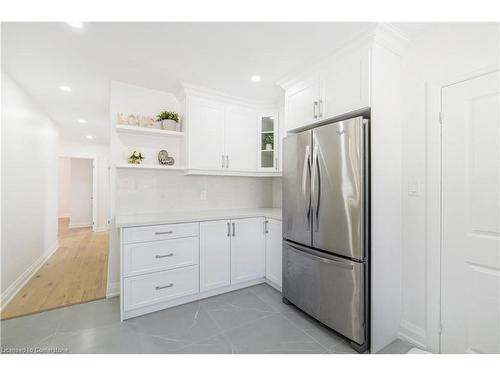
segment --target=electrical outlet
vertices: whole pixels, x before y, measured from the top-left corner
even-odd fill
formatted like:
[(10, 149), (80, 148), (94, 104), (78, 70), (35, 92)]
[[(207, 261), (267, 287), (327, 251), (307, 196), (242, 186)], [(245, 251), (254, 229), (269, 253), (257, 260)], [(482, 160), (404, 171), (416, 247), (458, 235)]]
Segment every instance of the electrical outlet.
[(207, 192), (206, 190), (202, 190), (200, 194), (200, 200), (205, 201), (207, 200)]
[(418, 181), (412, 181), (408, 182), (408, 196), (411, 196), (416, 197), (420, 196), (420, 186)]

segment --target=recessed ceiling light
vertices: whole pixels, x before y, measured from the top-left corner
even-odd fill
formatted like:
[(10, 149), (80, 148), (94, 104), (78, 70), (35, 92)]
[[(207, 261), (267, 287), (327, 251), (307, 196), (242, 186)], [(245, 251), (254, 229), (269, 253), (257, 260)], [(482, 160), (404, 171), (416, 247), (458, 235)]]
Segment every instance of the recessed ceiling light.
[(261, 77), (258, 75), (254, 75), (251, 77), (251, 81), (254, 82), (259, 82), (261, 81)]
[(79, 29), (83, 28), (83, 23), (81, 22), (67, 22), (67, 24), (75, 28)]
[(79, 122), (77, 123), (84, 124), (88, 122), (84, 119), (78, 119), (77, 121)]
[(61, 85), (60, 87), (59, 85), (59, 89), (62, 91), (67, 92), (71, 92), (71, 88), (70, 87), (65, 85)]
[(92, 135), (87, 135), (86, 138), (90, 140), (94, 138), (93, 137)]

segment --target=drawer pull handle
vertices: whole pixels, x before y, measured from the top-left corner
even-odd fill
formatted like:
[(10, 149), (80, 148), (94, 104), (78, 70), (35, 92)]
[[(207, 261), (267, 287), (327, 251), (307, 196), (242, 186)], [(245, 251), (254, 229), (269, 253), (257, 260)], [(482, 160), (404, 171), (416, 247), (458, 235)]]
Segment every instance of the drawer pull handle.
[(164, 258), (166, 257), (170, 257), (174, 255), (173, 253), (168, 253), (170, 254), (160, 255), (156, 255), (156, 259)]
[(155, 289), (158, 290), (169, 288), (174, 286), (174, 284), (173, 283), (169, 283), (169, 284), (162, 286), (156, 286)]
[(155, 232), (155, 235), (159, 235), (172, 234), (173, 232), (173, 230), (169, 230), (171, 231), (159, 232)]

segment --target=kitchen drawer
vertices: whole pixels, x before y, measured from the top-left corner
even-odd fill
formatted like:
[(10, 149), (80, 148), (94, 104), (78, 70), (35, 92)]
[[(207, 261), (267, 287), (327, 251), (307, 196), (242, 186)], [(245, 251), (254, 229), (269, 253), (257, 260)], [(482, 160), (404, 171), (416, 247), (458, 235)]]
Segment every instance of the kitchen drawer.
[(185, 296), (198, 293), (199, 289), (199, 278), (198, 265), (186, 267), (166, 271), (126, 278), (123, 279), (123, 305), (124, 311), (130, 311), (139, 308)]
[(199, 231), (198, 228), (198, 223), (184, 223), (180, 224), (171, 224), (150, 226), (127, 228), (123, 229), (123, 244), (162, 240), (183, 237), (198, 236)]
[(181, 238), (143, 243), (123, 244), (123, 271), (125, 277), (160, 271), (192, 265), (198, 264), (199, 252), (199, 241), (198, 237), (187, 237)]

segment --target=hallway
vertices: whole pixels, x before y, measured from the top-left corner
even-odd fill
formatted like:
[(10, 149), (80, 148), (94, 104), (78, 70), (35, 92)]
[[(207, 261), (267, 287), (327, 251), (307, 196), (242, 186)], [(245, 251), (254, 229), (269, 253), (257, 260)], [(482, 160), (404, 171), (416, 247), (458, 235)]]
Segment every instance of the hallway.
[(59, 248), (26, 284), (1, 313), (1, 320), (32, 314), (57, 308), (105, 298), (106, 292), (109, 244), (107, 232), (92, 232), (91, 228), (68, 229), (69, 218), (60, 218), (59, 223)]

